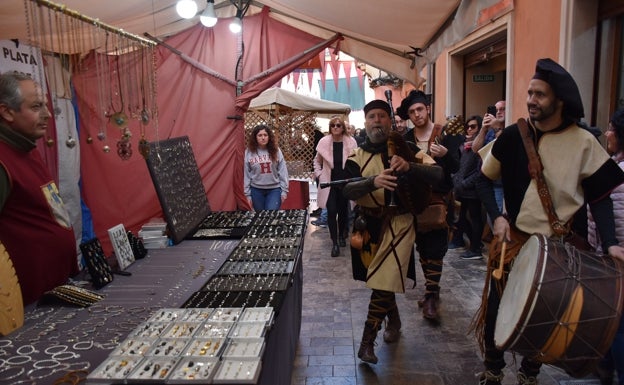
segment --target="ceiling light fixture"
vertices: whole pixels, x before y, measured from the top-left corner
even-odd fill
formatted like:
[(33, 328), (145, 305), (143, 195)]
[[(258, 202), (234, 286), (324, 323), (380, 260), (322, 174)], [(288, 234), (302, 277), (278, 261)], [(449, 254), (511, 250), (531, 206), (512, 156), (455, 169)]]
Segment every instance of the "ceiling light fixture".
[(229, 28), (232, 33), (240, 33), (242, 29), (242, 12), (239, 8), (236, 13), (236, 17), (233, 19), (229, 25)]
[(179, 16), (185, 19), (191, 19), (196, 15), (197, 11), (197, 3), (193, 0), (179, 0), (176, 5), (176, 10)]
[(214, 6), (214, 0), (207, 0), (207, 5), (206, 7), (200, 16), (200, 20), (202, 24), (203, 25), (207, 27), (211, 27), (215, 26), (218, 20), (218, 19), (215, 13)]

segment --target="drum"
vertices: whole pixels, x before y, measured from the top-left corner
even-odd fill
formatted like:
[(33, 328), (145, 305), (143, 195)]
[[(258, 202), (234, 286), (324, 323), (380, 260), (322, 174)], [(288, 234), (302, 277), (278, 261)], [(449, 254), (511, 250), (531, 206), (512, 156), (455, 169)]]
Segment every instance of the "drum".
[(578, 250), (572, 246), (536, 234), (531, 236), (520, 250), (512, 266), (499, 306), (494, 336), (496, 346), (502, 350), (510, 350), (541, 362), (562, 368), (572, 377), (582, 377), (592, 372), (596, 363), (608, 350), (618, 327), (624, 299), (623, 264), (612, 258)]

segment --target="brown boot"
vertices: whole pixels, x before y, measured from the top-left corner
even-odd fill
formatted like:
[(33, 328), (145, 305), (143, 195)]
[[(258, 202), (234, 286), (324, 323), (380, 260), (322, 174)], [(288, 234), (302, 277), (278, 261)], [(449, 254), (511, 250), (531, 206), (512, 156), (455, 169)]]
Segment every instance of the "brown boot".
[(371, 324), (373, 323), (366, 322), (361, 343), (357, 354), (358, 358), (367, 363), (375, 364), (379, 361), (374, 352), (374, 347), (378, 329), (377, 325)]
[(438, 319), (437, 303), (437, 299), (433, 296), (428, 298), (427, 298), (423, 304), (423, 317), (429, 320), (432, 320), (437, 321)]
[(383, 338), (386, 343), (392, 343), (398, 341), (400, 334), (401, 324), (401, 320), (399, 314), (398, 308), (396, 307), (387, 313), (388, 319), (383, 335)]
[[(426, 295), (423, 295), (423, 297), (417, 301), (418, 307), (422, 308), (427, 298)], [(440, 300), (439, 292), (437, 292), (433, 294), (435, 299), (439, 302)]]

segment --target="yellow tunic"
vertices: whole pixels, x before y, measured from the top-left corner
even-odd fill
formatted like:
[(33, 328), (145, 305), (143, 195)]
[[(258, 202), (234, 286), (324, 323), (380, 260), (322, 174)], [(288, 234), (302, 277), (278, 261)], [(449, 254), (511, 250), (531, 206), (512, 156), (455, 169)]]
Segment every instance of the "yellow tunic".
[[(408, 267), (415, 239), (414, 217), (411, 213), (390, 216), (386, 231), (380, 236), (379, 244), (371, 246), (373, 252), (372, 261), (368, 267), (366, 283), (367, 288), (389, 291), (397, 293), (404, 293)], [(380, 174), (385, 168), (380, 154), (371, 154), (358, 147), (350, 158), (360, 166), (362, 177), (368, 177)], [(363, 207), (374, 209), (384, 207), (384, 189), (378, 189), (356, 200), (357, 204)], [(436, 164), (432, 158), (421, 151), (417, 155), (417, 163)]]

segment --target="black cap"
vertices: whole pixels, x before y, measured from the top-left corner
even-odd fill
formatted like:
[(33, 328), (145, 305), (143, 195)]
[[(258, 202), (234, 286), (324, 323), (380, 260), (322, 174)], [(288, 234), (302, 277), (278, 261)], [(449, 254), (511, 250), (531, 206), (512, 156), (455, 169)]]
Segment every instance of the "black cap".
[(370, 110), (375, 109), (381, 109), (385, 110), (388, 114), (388, 116), (391, 116), (391, 109), (388, 103), (382, 100), (378, 99), (377, 99), (368, 103), (364, 106), (364, 110), (365, 116)]
[(431, 94), (426, 94), (422, 91), (418, 90), (412, 90), (405, 99), (402, 100), (401, 105), (397, 109), (397, 114), (404, 120), (409, 120), (408, 110), (410, 106), (417, 103), (421, 103), (427, 106), (431, 104)]
[(544, 59), (539, 59), (536, 64), (536, 71), (533, 79), (543, 80), (551, 86), (556, 97), (564, 102), (563, 112), (563, 116), (576, 120), (584, 117), (584, 110), (578, 86), (570, 74), (559, 64), (549, 58)]

